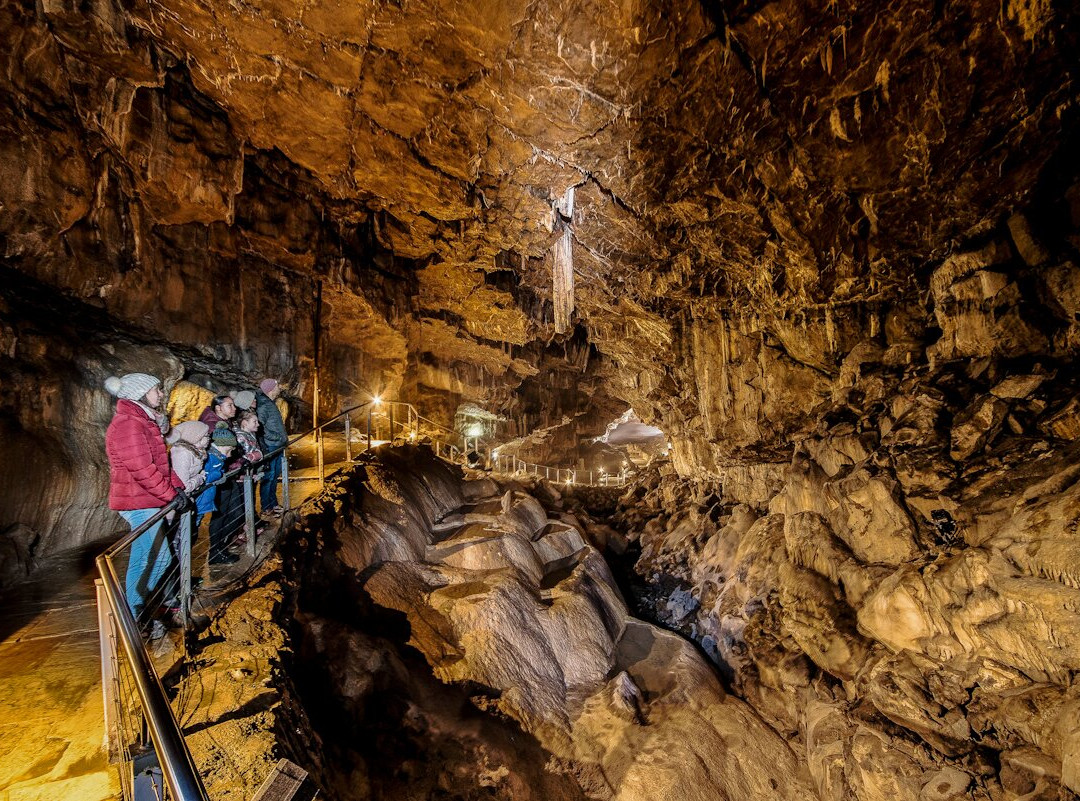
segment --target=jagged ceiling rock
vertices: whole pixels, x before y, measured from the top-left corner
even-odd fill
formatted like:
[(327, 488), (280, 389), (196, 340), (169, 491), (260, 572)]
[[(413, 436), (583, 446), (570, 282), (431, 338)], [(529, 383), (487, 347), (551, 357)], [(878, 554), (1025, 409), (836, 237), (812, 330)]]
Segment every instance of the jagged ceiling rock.
[[(8, 264), (141, 330), (161, 330), (177, 351), (225, 361), (238, 381), (266, 371), (293, 377), (298, 395), (310, 401), (315, 341), (323, 343), (323, 402), (330, 410), (383, 389), (422, 398), (446, 417), (461, 399), (496, 407), (521, 434), (568, 420), (560, 444), (632, 406), (643, 420), (671, 431), (678, 470), (720, 476), (738, 454), (758, 449), (779, 465), (827, 409), (897, 405), (880, 437), (912, 444), (931, 438), (942, 408), (930, 387), (914, 398), (887, 401), (887, 382), (855, 386), (864, 363), (891, 363), (1069, 353), (1077, 346), (1075, 265), (1043, 234), (1060, 221), (1038, 216), (1048, 197), (1071, 191), (1067, 218), (1078, 204), (1067, 148), (1078, 132), (1075, 84), (1076, 13), (1049, 4), (934, 6), (899, 0), (872, 9), (852, 3), (666, 1), (658, 5), (587, 1), (570, 4), (473, 2), (200, 4), (174, 0), (144, 4), (46, 2), (39, 7), (3, 0), (0, 16), (10, 48), (0, 79), (0, 235)], [(570, 332), (554, 333), (551, 247), (565, 224), (573, 236), (576, 312)], [(957, 454), (1020, 420), (999, 417), (991, 400), (956, 423)], [(896, 480), (930, 488), (941, 476), (916, 463)], [(564, 222), (552, 207), (573, 186), (576, 207)], [(1074, 419), (1064, 410), (1040, 424), (1066, 431)], [(318, 285), (326, 291), (326, 319), (314, 320)]]
[[(794, 360), (831, 373), (843, 347), (807, 355), (787, 315), (838, 303), (852, 307), (911, 294), (913, 271), (960, 240), (983, 234), (1028, 195), (1044, 165), (1076, 125), (1067, 53), (1077, 34), (1070, 14), (1040, 4), (1002, 15), (997, 3), (934, 7), (898, 1), (874, 10), (848, 4), (666, 2), (658, 6), (592, 1), (570, 4), (473, 2), (196, 4), (181, 0), (125, 7), (100, 2), (86, 14), (61, 0), (49, 0), (40, 25), (6, 6), (15, 48), (39, 67), (36, 80), (14, 73), (12, 90), (44, 110), (63, 100), (98, 141), (82, 145), (53, 125), (51, 151), (73, 153), (59, 165), (18, 137), (10, 158), (55, 172), (48, 209), (17, 204), (59, 232), (86, 216), (92, 195), (103, 191), (87, 161), (105, 148), (125, 165), (120, 196), (139, 198), (129, 213), (150, 225), (217, 222), (235, 229), (240, 249), (304, 272), (325, 272), (325, 258), (309, 247), (326, 215), (339, 225), (370, 221), (377, 241), (404, 257), (429, 263), (419, 272), (421, 307), (460, 315), (462, 354), (476, 338), (480, 364), (488, 342), (524, 343), (553, 336), (542, 303), (552, 292), (547, 254), (555, 236), (552, 201), (577, 186), (573, 226), (578, 312), (597, 348), (624, 373), (612, 388), (650, 420), (694, 421), (675, 398), (635, 388), (664, 385), (655, 365), (677, 361), (687, 337), (662, 333), (676, 315), (696, 316), (695, 303), (714, 318), (729, 316), (732, 301), (758, 317), (749, 327), (779, 337)], [(484, 276), (506, 252), (529, 304), (484, 287)], [(274, 151), (302, 181), (265, 180), (249, 152)], [(247, 215), (243, 207), (273, 194), (275, 182), (288, 193), (287, 215)], [(14, 200), (22, 173), (10, 175), (5, 197)], [(940, 290), (955, 299), (977, 290), (966, 285)], [(18, 233), (28, 249), (34, 225), (29, 219)]]

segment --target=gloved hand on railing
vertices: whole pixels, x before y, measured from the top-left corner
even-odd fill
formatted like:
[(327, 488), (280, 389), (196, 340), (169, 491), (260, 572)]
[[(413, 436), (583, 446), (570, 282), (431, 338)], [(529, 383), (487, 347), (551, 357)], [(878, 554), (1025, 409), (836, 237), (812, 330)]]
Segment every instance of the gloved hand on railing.
[(181, 513), (188, 511), (194, 508), (195, 504), (191, 497), (186, 493), (184, 489), (178, 487), (176, 490), (176, 495), (174, 499), (175, 510)]

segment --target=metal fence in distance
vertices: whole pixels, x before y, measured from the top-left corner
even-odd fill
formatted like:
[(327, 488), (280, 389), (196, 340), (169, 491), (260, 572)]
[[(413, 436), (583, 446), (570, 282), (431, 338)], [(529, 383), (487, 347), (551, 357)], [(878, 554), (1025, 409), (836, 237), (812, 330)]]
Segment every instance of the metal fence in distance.
[(524, 461), (514, 456), (501, 455), (496, 450), (491, 457), (492, 468), (496, 472), (511, 475), (529, 475), (559, 484), (564, 484), (568, 486), (621, 487), (628, 483), (630, 475), (626, 470), (616, 473), (611, 473), (602, 468), (570, 468), (542, 465)]

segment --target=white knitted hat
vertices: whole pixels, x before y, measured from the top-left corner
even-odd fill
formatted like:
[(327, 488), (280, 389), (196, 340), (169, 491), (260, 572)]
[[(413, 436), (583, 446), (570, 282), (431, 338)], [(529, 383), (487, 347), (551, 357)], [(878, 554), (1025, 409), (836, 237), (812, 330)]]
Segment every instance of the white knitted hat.
[(138, 401), (143, 398), (153, 387), (161, 385), (161, 381), (155, 377), (144, 373), (129, 373), (120, 378), (113, 376), (108, 378), (105, 382), (105, 388), (113, 395), (119, 398)]

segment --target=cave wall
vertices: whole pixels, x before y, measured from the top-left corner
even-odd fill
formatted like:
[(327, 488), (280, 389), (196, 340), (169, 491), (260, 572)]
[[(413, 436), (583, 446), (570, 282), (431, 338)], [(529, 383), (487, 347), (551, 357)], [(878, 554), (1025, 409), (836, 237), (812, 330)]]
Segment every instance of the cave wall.
[(0, 492), (0, 531), (17, 572), (29, 566), (28, 556), (82, 544), (116, 530), (118, 521), (105, 507), (108, 473), (102, 442), (113, 402), (101, 386), (108, 375), (139, 371), (160, 375), (168, 386), (189, 375), (217, 391), (252, 385), (265, 375), (279, 376), (297, 409), (311, 409), (316, 338), (324, 377), (320, 398), (323, 415), (405, 384), (410, 323), (418, 291), (413, 264), (378, 245), (371, 216), (361, 209), (342, 218), (326, 211), (331, 201), (311, 191), (311, 177), (275, 150), (256, 150), (239, 134), (226, 112), (194, 87), (186, 67), (124, 20), (121, 6), (103, 3), (84, 9), (5, 2), (0, 9), (0, 25), (8, 45), (0, 81), (0, 241), (4, 334), (1, 422), (9, 460), (30, 465), (26, 472), (6, 474)]
[[(904, 300), (770, 318), (703, 307), (684, 325), (694, 359), (671, 415), (694, 414), (688, 425), (676, 424), (672, 460), (625, 499), (619, 518), (642, 549), (636, 567), (655, 615), (697, 640), (739, 692), (800, 748), (821, 799), (924, 798), (1059, 799), (1080, 793), (1075, 672), (1080, 662), (1069, 633), (1078, 626), (1076, 461), (1080, 423), (1076, 364), (1079, 207), (1075, 171), (1056, 172), (1030, 206), (916, 275), (919, 290)], [(925, 779), (930, 768), (941, 770), (939, 795)]]

